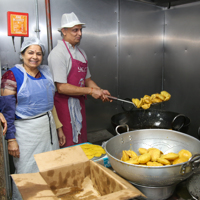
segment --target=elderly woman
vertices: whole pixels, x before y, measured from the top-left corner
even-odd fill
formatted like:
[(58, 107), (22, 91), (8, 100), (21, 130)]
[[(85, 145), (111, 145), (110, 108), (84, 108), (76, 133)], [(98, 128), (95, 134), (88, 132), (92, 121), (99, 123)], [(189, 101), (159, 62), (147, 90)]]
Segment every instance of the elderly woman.
[[(5, 107), (9, 107), (9, 111), (13, 110), (14, 116), (11, 112), (8, 118), (10, 126), (8, 126), (8, 130), (5, 138), (8, 140), (8, 153), (13, 156), (13, 160), (15, 168), (15, 173), (33, 173), (39, 171), (33, 155), (44, 152), (59, 149), (59, 141), (61, 147), (65, 142), (65, 137), (62, 131), (56, 132), (56, 126), (51, 111), (54, 105), (54, 91), (55, 93), (54, 83), (48, 66), (41, 64), (45, 50), (44, 45), (36, 38), (29, 38), (22, 44), (20, 57), (22, 58), (24, 64), (17, 64), (3, 75), (2, 82), (1, 95), (11, 99), (5, 102)], [(21, 199), (18, 191), (14, 183), (13, 195), (13, 199)], [(14, 125), (12, 127), (12, 119)]]

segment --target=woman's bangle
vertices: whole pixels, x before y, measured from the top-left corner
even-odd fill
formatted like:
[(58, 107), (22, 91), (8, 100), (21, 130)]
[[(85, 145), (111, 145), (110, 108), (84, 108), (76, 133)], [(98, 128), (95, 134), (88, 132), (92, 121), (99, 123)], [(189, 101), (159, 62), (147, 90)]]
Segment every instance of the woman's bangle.
[(93, 88), (91, 88), (90, 95), (92, 95)]
[(12, 142), (17, 140), (15, 139), (11, 139), (7, 140), (7, 142)]

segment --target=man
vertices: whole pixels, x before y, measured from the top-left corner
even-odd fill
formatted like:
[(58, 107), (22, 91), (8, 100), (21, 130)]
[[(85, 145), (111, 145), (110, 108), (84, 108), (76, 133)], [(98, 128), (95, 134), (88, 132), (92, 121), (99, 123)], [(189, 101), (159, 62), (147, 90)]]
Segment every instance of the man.
[(91, 77), (85, 52), (77, 46), (80, 42), (82, 34), (82, 26), (85, 23), (81, 23), (75, 14), (73, 13), (63, 14), (61, 21), (61, 27), (57, 30), (61, 32), (63, 39), (62, 41), (59, 40), (57, 45), (50, 53), (48, 59), (48, 63), (52, 71), (57, 91), (54, 98), (55, 102), (55, 105), (59, 119), (63, 125), (63, 131), (66, 137), (66, 142), (65, 146), (70, 146), (79, 143), (87, 142), (86, 118), (85, 107), (85, 95), (90, 95), (96, 99), (100, 99), (103, 101), (110, 101), (106, 96), (111, 94), (106, 90), (102, 90), (90, 77)]

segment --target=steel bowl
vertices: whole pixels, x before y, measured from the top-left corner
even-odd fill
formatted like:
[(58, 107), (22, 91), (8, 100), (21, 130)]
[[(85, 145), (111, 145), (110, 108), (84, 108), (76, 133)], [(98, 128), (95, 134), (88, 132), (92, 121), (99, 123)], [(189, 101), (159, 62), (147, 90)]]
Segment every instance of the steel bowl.
[[(111, 165), (114, 170), (121, 176), (130, 181), (139, 185), (160, 187), (170, 185), (177, 184), (191, 176), (194, 171), (199, 168), (200, 156), (200, 141), (197, 139), (191, 136), (177, 131), (161, 129), (140, 129), (142, 130), (133, 131), (121, 134), (114, 137), (109, 140), (104, 144), (106, 153), (109, 159)], [(120, 160), (122, 156), (122, 150), (133, 150), (139, 155), (138, 148), (149, 148), (153, 147), (160, 149), (164, 154), (172, 152), (177, 153), (182, 149), (188, 150), (192, 153), (193, 157), (187, 162), (179, 164), (159, 167), (152, 167), (139, 165), (129, 164)]]

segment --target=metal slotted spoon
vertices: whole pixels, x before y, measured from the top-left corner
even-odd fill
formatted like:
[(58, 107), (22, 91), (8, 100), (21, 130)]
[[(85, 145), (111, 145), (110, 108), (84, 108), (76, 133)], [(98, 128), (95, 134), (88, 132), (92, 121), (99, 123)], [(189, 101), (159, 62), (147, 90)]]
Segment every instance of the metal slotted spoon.
[(131, 101), (124, 100), (113, 96), (106, 96), (110, 99), (115, 100), (127, 103), (134, 105), (135, 109), (136, 108), (138, 107)]
[[(127, 103), (134, 105), (134, 107), (138, 109), (138, 107), (131, 101), (121, 99), (113, 96), (108, 96), (108, 95), (106, 96), (110, 99), (119, 101)], [(151, 105), (156, 105), (162, 103), (163, 103), (163, 101), (161, 102), (152, 103)]]

